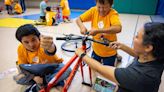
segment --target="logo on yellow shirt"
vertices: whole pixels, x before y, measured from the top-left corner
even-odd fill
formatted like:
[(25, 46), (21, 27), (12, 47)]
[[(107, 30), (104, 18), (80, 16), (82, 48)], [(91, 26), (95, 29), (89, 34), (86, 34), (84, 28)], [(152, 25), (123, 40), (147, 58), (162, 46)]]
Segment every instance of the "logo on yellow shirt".
[(99, 21), (98, 24), (98, 28), (100, 29), (104, 28), (104, 24), (103, 21)]
[(39, 58), (40, 57), (36, 56), (31, 60), (35, 63), (39, 63)]

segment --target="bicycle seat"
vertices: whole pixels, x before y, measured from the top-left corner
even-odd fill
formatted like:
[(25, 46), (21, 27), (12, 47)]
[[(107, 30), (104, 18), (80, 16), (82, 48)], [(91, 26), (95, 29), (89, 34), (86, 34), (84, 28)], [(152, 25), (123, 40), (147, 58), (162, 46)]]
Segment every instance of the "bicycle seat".
[(58, 67), (58, 64), (21, 64), (19, 65), (20, 69), (24, 70), (30, 73), (35, 75), (36, 76), (43, 76), (54, 72), (54, 69)]

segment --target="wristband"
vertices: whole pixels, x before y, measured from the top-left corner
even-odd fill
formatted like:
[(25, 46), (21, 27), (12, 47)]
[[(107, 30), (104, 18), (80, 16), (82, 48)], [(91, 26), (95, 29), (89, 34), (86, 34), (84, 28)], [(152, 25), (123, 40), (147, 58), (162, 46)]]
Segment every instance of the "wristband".
[(55, 49), (54, 52), (47, 52), (49, 51), (45, 50), (45, 53), (50, 56), (56, 55), (55, 54), (57, 50), (56, 46), (54, 44)]
[(80, 57), (81, 59), (87, 54), (85, 52), (81, 54)]

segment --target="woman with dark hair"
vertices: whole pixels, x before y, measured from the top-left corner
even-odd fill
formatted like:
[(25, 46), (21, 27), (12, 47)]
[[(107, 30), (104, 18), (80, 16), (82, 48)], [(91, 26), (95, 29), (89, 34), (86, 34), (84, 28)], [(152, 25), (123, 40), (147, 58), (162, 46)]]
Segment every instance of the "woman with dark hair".
[(110, 43), (110, 47), (114, 49), (120, 49), (135, 57), (133, 63), (128, 66), (129, 67), (123, 68), (118, 68), (110, 66), (105, 66), (100, 64), (100, 63), (86, 55), (84, 51), (81, 49), (76, 50), (76, 54), (81, 57), (83, 61), (87, 63), (91, 68), (99, 73), (108, 79), (116, 83), (119, 87), (117, 91), (118, 92), (158, 92), (159, 86), (161, 81), (161, 77), (164, 67), (164, 24), (160, 23), (155, 23), (151, 22), (145, 24), (144, 27), (139, 30), (137, 35), (134, 37), (133, 41), (134, 45), (133, 48), (129, 48), (129, 47), (123, 44), (118, 42), (114, 42)]

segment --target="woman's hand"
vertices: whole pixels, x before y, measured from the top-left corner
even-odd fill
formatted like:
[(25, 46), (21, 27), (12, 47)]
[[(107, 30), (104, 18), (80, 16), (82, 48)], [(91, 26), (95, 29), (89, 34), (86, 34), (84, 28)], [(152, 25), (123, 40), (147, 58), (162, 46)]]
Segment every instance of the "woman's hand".
[(111, 42), (109, 45), (110, 48), (115, 49), (121, 49), (123, 45), (121, 43), (117, 42)]
[(79, 57), (82, 53), (86, 52), (81, 48), (78, 48), (75, 52)]

